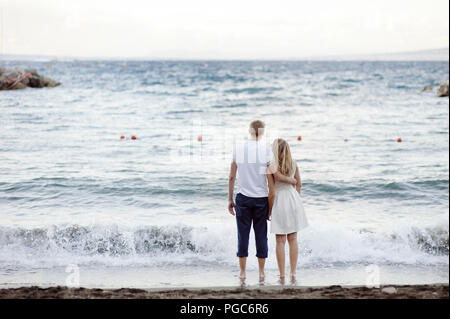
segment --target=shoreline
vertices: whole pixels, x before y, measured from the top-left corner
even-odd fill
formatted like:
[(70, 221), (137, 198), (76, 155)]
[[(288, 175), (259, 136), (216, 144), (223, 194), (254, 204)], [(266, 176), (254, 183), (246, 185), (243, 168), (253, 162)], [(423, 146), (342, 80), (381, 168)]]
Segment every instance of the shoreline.
[(417, 285), (385, 285), (378, 288), (368, 288), (364, 286), (340, 286), (312, 287), (292, 286), (232, 287), (193, 288), (145, 289), (130, 288), (112, 289), (80, 288), (71, 288), (59, 286), (43, 288), (37, 286), (0, 289), (0, 299), (250, 299), (376, 299), (449, 299), (449, 285), (445, 284)]

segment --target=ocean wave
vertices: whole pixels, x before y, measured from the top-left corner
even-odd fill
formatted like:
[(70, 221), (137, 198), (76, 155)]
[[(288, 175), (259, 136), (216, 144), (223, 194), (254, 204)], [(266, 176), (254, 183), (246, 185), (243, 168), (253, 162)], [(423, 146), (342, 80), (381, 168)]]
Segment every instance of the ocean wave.
[(202, 113), (205, 111), (201, 110), (187, 109), (185, 110), (178, 110), (168, 111), (167, 114), (183, 114), (198, 113)]
[[(0, 182), (0, 199), (11, 201), (26, 199), (38, 201), (54, 198), (55, 194), (69, 201), (78, 201), (82, 193), (89, 198), (94, 195), (113, 196), (117, 198), (150, 198), (147, 196), (161, 196), (165, 195), (185, 197), (195, 196), (213, 198), (225, 198), (227, 194), (226, 177), (216, 181), (206, 182), (202, 179), (195, 179), (179, 177), (178, 181), (163, 185), (144, 178), (128, 178), (113, 180), (56, 177), (52, 178), (40, 177), (29, 180), (8, 183)], [(345, 201), (355, 199), (415, 199), (427, 193), (444, 198), (448, 197), (449, 183), (448, 179), (437, 179), (435, 180), (416, 180), (400, 182), (390, 181), (368, 181), (346, 182), (331, 181), (324, 183), (307, 180), (303, 180), (303, 193), (305, 197), (315, 197)]]
[(134, 254), (148, 254), (153, 252), (162, 251), (174, 253), (182, 253), (188, 251), (196, 251), (196, 246), (191, 242), (190, 236), (193, 228), (185, 226), (165, 227), (153, 226), (138, 228), (132, 230), (126, 229), (120, 229), (117, 225), (107, 226), (106, 227), (98, 226), (89, 227), (77, 225), (69, 225), (65, 226), (53, 226), (45, 228), (35, 228), (31, 229), (19, 228), (0, 228), (0, 249), (10, 246), (16, 246), (27, 249), (63, 251), (83, 255), (99, 255), (120, 256)]
[(264, 92), (271, 92), (276, 91), (283, 90), (283, 88), (275, 87), (247, 87), (245, 88), (237, 88), (226, 90), (225, 93), (241, 94), (242, 93), (254, 94)]
[[(132, 227), (117, 225), (101, 225), (83, 226), (75, 225), (55, 225), (31, 229), (0, 226), (0, 267), (7, 265), (17, 265), (39, 267), (52, 267), (69, 263), (119, 265), (137, 262), (141, 264), (156, 265), (171, 263), (182, 264), (203, 261), (234, 265), (236, 240), (234, 225), (207, 225), (196, 227), (180, 224), (160, 226), (155, 225)], [(449, 246), (449, 236), (448, 225), (424, 228), (414, 227), (406, 227), (392, 231), (376, 232), (346, 228), (339, 225), (313, 225), (299, 235), (301, 263), (309, 267), (343, 264), (365, 264), (369, 263), (394, 265), (398, 264), (417, 265), (425, 265), (448, 264)], [(269, 236), (269, 248), (274, 251), (273, 236)]]
[(349, 83), (359, 83), (363, 80), (358, 79), (348, 78), (346, 79), (342, 79), (342, 82)]
[(52, 178), (40, 177), (25, 181), (6, 183), (7, 182), (0, 183), (0, 199), (14, 197), (25, 197), (46, 199), (56, 193), (60, 193), (60, 195), (70, 197), (74, 195), (76, 190), (78, 198), (81, 192), (88, 194), (106, 195), (117, 196), (130, 196), (134, 197), (154, 195), (164, 195), (191, 196), (195, 195), (204, 196), (226, 196), (226, 186), (221, 187), (213, 181), (207, 183), (203, 180), (194, 179), (186, 179), (182, 177), (175, 181), (165, 185), (155, 184), (155, 180), (148, 180), (144, 178), (127, 178), (115, 180), (75, 178), (62, 178), (58, 177)]
[(141, 85), (144, 86), (151, 86), (160, 85), (164, 85), (164, 83), (160, 81), (151, 80), (147, 79), (145, 79), (141, 81)]
[(221, 82), (230, 81), (236, 83), (246, 82), (247, 81), (251, 78), (243, 76), (227, 74), (223, 75), (212, 74), (208, 73), (204, 77), (198, 78), (194, 78), (193, 80), (197, 80), (216, 82), (223, 83)]
[(246, 107), (249, 105), (246, 103), (237, 103), (239, 104), (222, 105), (215, 105), (211, 106), (211, 108), (215, 108), (219, 109), (226, 108), (233, 108)]
[[(412, 228), (410, 233), (408, 234), (411, 244), (421, 250), (434, 255), (449, 255), (449, 233), (448, 229), (436, 227), (437, 228), (426, 229)], [(394, 233), (393, 238), (397, 238)]]
[(438, 191), (448, 191), (449, 187), (449, 181), (444, 179), (435, 179), (437, 180), (409, 181), (402, 182), (382, 181), (373, 182), (375, 181), (361, 181), (352, 183), (346, 182), (340, 182), (320, 183), (305, 181), (303, 184), (303, 189), (306, 196), (321, 196), (326, 195), (339, 196), (347, 198), (379, 199), (386, 198), (397, 198), (402, 199), (413, 198), (420, 194), (429, 191), (433, 192)]

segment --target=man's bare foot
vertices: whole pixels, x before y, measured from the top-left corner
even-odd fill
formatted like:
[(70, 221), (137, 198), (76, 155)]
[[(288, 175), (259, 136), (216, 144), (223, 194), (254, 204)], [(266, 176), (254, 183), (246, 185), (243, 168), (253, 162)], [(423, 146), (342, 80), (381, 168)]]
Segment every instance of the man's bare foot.
[(246, 284), (246, 274), (245, 272), (241, 272), (239, 276), (240, 283), (241, 287), (244, 287)]

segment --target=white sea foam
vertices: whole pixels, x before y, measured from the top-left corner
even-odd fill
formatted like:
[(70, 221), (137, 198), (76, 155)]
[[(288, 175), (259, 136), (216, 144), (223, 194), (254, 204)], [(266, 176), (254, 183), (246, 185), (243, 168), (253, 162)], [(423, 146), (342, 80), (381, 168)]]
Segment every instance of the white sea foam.
[[(116, 225), (93, 225), (89, 226), (63, 225), (29, 229), (5, 227), (0, 227), (0, 268), (50, 268), (69, 264), (115, 266), (154, 266), (175, 265), (194, 266), (198, 264), (215, 266), (220, 265), (235, 265), (236, 233), (234, 226), (214, 224), (202, 227), (193, 227), (185, 225), (175, 224), (174, 225), (156, 226), (128, 227)], [(408, 227), (394, 229), (383, 232), (372, 232), (331, 225), (313, 225), (299, 235), (300, 252), (300, 266), (305, 267), (324, 267), (336, 265), (363, 265), (367, 264), (400, 265), (449, 265), (449, 230), (448, 225), (429, 228)], [(269, 237), (270, 255), (274, 254), (274, 239)], [(254, 248), (251, 240), (250, 255)], [(269, 266), (275, 265), (272, 257)]]

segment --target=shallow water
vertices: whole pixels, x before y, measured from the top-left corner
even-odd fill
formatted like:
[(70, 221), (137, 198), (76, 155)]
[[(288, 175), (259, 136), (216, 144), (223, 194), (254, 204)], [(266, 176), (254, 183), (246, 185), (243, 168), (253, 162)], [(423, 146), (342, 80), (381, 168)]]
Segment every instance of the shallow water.
[[(385, 280), (411, 283), (448, 282), (449, 98), (437, 98), (434, 93), (420, 93), (422, 86), (436, 86), (448, 79), (449, 62), (230, 62), (208, 61), (204, 67), (200, 62), (148, 61), (128, 61), (126, 69), (119, 61), (55, 62), (32, 62), (31, 67), (62, 82), (58, 88), (0, 92), (0, 124), (2, 131), (0, 148), (0, 282), (7, 285), (25, 277), (24, 283), (45, 283), (47, 276), (61, 274), (67, 265), (75, 264), (88, 273), (93, 269), (104, 270), (104, 278), (98, 285), (135, 285), (133, 270), (164, 276), (162, 269), (173, 269), (166, 285), (204, 285), (203, 273), (211, 274), (211, 286), (234, 284), (236, 268), (236, 235), (234, 219), (226, 211), (228, 166), (233, 142), (246, 138), (247, 123), (258, 117), (267, 123), (267, 143), (279, 136), (287, 139), (300, 168), (304, 186), (302, 197), (311, 227), (299, 235), (300, 259), (298, 272), (303, 272), (302, 281), (307, 285), (334, 283), (364, 284), (363, 269), (372, 264), (389, 270)], [(275, 274), (274, 241), (271, 236), (268, 273)], [(2, 62), (2, 66), (28, 66), (28, 62)], [(146, 286), (165, 286), (152, 280), (141, 283)], [(249, 270), (256, 271), (256, 261), (250, 257)], [(255, 255), (252, 243), (249, 255)]]

